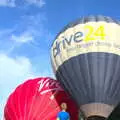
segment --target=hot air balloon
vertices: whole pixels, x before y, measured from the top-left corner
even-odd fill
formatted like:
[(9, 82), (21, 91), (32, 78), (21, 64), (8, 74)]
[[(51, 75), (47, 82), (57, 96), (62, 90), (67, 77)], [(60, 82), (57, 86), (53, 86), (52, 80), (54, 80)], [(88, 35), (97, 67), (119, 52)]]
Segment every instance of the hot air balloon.
[(43, 77), (45, 78), (39, 78), (28, 80), (22, 84), (18, 86), (15, 90), (9, 97), (5, 106), (4, 113), (5, 120), (56, 120), (57, 116), (57, 113), (61, 110), (60, 108), (60, 104), (63, 102), (67, 103), (68, 107), (68, 112), (70, 113), (71, 117), (72, 120), (74, 120), (73, 118), (77, 119), (77, 108), (76, 104), (72, 101), (66, 92), (61, 88), (59, 83), (58, 81), (48, 77)]
[(56, 37), (52, 45), (51, 50), (51, 58), (53, 69), (57, 78), (60, 82), (65, 90), (72, 96), (77, 103), (79, 107), (83, 112), (87, 119), (92, 120), (93, 118), (98, 119), (104, 119), (108, 117), (113, 109), (117, 105), (120, 100), (120, 22), (109, 17), (99, 15), (97, 16), (89, 16), (81, 18), (78, 20), (67, 25)]

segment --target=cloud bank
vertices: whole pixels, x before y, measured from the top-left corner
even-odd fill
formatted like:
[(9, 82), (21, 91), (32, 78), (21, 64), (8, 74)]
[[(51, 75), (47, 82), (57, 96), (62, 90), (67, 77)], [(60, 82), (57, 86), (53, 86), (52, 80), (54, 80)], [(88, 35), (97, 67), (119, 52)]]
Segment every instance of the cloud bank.
[[(21, 0), (23, 4), (22, 6), (27, 5), (34, 5), (41, 8), (42, 7), (46, 4), (44, 0)], [(18, 6), (17, 1), (19, 0), (0, 0), (0, 6), (7, 7), (13, 7), (11, 8), (16, 7)]]
[(16, 6), (15, 1), (16, 0), (0, 0), (0, 6), (13, 7), (15, 7)]
[(32, 70), (32, 65), (29, 59), (24, 57), (20, 57), (12, 58), (4, 54), (0, 54), (0, 91), (2, 91), (1, 95), (0, 96), (0, 111), (3, 111), (3, 108), (8, 96), (16, 87), (16, 86), (24, 81), (26, 80), (24, 79), (33, 78), (31, 77), (35, 76), (33, 71)]

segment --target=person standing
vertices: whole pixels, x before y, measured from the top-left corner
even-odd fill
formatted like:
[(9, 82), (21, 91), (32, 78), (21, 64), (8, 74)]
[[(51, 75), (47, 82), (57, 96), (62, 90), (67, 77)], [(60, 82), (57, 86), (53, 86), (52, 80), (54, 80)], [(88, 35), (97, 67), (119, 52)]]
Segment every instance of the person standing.
[(58, 114), (57, 116), (57, 120), (70, 120), (70, 116), (68, 112), (66, 112), (67, 108), (67, 104), (66, 103), (62, 103), (61, 106), (61, 110)]

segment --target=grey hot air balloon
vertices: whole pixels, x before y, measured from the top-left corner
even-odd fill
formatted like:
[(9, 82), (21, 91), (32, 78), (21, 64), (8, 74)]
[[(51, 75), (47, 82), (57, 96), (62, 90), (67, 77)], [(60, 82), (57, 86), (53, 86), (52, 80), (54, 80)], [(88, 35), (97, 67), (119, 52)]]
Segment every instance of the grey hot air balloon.
[(51, 51), (51, 55), (52, 65), (56, 76), (63, 86), (70, 94), (75, 100), (87, 118), (92, 120), (93, 118), (97, 119), (99, 118), (103, 119), (108, 117), (114, 108), (120, 100), (120, 25), (119, 21), (117, 21), (109, 17), (101, 16), (92, 16), (84, 17), (78, 20), (67, 25), (57, 36), (52, 46)]

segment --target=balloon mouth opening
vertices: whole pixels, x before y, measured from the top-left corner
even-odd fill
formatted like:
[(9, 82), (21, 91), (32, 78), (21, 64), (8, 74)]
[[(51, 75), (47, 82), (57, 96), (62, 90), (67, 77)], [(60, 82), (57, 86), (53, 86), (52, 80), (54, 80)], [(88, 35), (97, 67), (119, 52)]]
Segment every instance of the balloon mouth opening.
[[(107, 118), (110, 114), (112, 111), (114, 107), (110, 105), (102, 103), (88, 103), (90, 104), (85, 104), (81, 106), (80, 105), (80, 110), (83, 112), (85, 117), (87, 118), (91, 118), (91, 119), (87, 119), (89, 120), (93, 120), (96, 119), (94, 120), (105, 120), (101, 118), (101, 119), (98, 118), (102, 117)], [(93, 119), (92, 118), (95, 118)]]
[(94, 115), (95, 116), (90, 116), (86, 119), (89, 120), (106, 120), (106, 118), (102, 116), (98, 116)]

